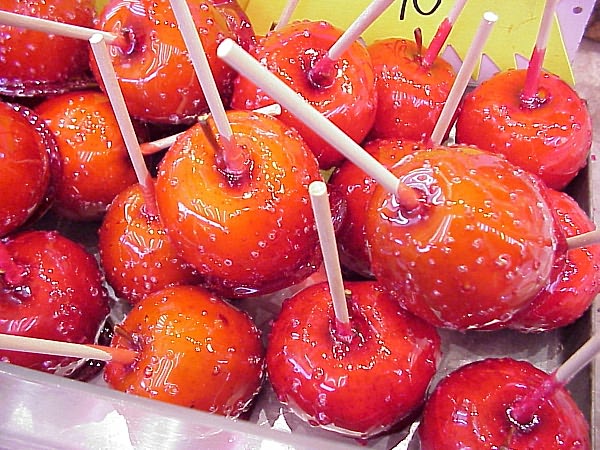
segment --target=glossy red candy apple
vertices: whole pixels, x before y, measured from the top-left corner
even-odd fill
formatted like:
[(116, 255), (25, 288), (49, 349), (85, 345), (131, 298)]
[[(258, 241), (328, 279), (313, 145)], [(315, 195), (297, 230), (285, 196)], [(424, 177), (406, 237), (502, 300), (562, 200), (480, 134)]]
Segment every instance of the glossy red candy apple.
[(585, 103), (570, 86), (555, 75), (543, 73), (539, 80), (538, 97), (530, 103), (523, 103), (521, 97), (527, 70), (510, 70), (500, 72), (481, 84), (466, 96), (456, 122), (456, 139), (458, 143), (471, 144), (485, 150), (505, 155), (511, 162), (539, 176), (549, 187), (559, 190), (563, 189), (586, 164), (591, 147), (592, 131), (591, 119)]
[(441, 57), (437, 57), (430, 66), (424, 66), (422, 57), (426, 50), (410, 40), (397, 38), (389, 38), (373, 42), (368, 48), (375, 72), (378, 101), (374, 124), (370, 132), (370, 138), (403, 139), (418, 141), (425, 141), (432, 133), (456, 77), (453, 67)]
[(189, 262), (203, 275), (210, 286), (226, 297), (244, 297), (266, 294), (299, 282), (315, 271), (320, 261), (318, 239), (308, 195), (308, 184), (321, 178), (316, 160), (296, 131), (290, 128), (274, 117), (247, 111), (230, 111), (227, 116), (231, 125), (237, 150), (243, 153), (246, 163), (242, 173), (231, 173), (223, 161), (223, 149), (212, 118), (191, 128), (171, 147), (160, 164), (156, 187), (156, 196), (160, 217), (172, 241), (184, 259)]
[(211, 3), (224, 15), (231, 30), (236, 38), (238, 44), (247, 51), (256, 43), (256, 36), (249, 18), (245, 11), (237, 0), (211, 0)]
[[(111, 0), (104, 7), (99, 15), (97, 28), (117, 34), (122, 37), (109, 46), (112, 62), (130, 113), (135, 118), (149, 122), (174, 124), (188, 122), (208, 109), (207, 104), (168, 0), (135, 0), (131, 1)], [(223, 39), (235, 37), (229, 29), (226, 18), (207, 0), (189, 0), (188, 4), (204, 48), (218, 89), (225, 103), (229, 102), (234, 71), (216, 57), (216, 47)], [(92, 67), (98, 81), (100, 76), (94, 63)]]
[[(368, 278), (373, 278), (369, 255), (369, 246), (367, 242), (365, 229), (367, 219), (368, 205), (375, 186), (375, 180), (350, 161), (344, 161), (339, 167), (335, 169), (328, 181), (331, 193), (337, 195), (344, 201), (346, 210), (344, 217), (336, 233), (340, 261), (344, 268), (357, 275)], [(392, 140), (378, 139), (365, 144), (364, 149), (384, 165), (391, 166), (404, 156), (422, 148), (419, 144), (412, 142), (405, 142), (398, 140)]]
[(114, 336), (111, 345), (117, 348), (129, 348), (139, 352), (139, 357), (129, 365), (109, 361), (105, 370), (105, 378), (109, 385), (118, 390), (183, 406), (234, 417), (245, 411), (261, 386), (264, 366), (264, 351), (259, 332), (249, 316), (203, 288), (187, 286), (178, 286), (158, 291), (146, 297), (130, 312)]
[[(359, 42), (354, 42), (335, 64), (330, 78), (316, 81), (310, 74), (313, 67), (342, 34), (341, 30), (324, 21), (300, 21), (291, 23), (277, 31), (272, 31), (259, 41), (250, 51), (253, 56), (304, 98), (314, 107), (357, 142), (361, 142), (366, 136), (373, 124), (377, 102), (374, 71), (366, 48)], [(282, 121), (298, 130), (316, 156), (322, 169), (328, 169), (341, 163), (346, 158), (321, 138), (305, 123), (285, 110), (279, 117)], [(231, 104), (233, 108), (253, 110), (274, 103), (264, 92), (244, 77), (237, 77)]]
[(497, 155), (473, 148), (462, 147), (440, 148), (419, 151), (406, 157), (391, 170), (402, 181), (419, 192), (422, 204), (408, 211), (378, 185), (370, 203), (366, 230), (371, 249), (372, 269), (379, 282), (410, 311), (434, 325), (458, 330), (475, 329), (502, 324), (527, 305), (552, 278), (555, 263), (566, 251), (564, 234), (559, 233), (554, 216), (544, 197), (544, 186), (536, 178)]
[(114, 289), (117, 296), (132, 304), (136, 303), (151, 293), (172, 285), (200, 283), (201, 279), (194, 268), (180, 257), (165, 230), (159, 217), (148, 213), (145, 204), (145, 198), (139, 184), (134, 184), (117, 195), (109, 207), (98, 231), (98, 247), (101, 265), (104, 269), (107, 282)]
[(0, 102), (0, 174), (0, 232), (0, 237), (6, 235), (43, 214), (48, 208), (53, 196), (52, 183), (58, 174), (60, 165), (57, 155), (57, 147), (52, 135), (45, 125), (33, 111), (24, 107)]
[[(0, 24), (0, 94), (12, 96), (33, 96), (60, 93), (78, 87), (89, 85), (92, 79), (89, 69), (88, 43), (81, 40)], [(0, 10), (89, 28), (93, 28), (93, 21), (95, 13), (95, 2), (91, 0), (53, 0), (52, 2), (40, 1), (0, 0)]]
[(535, 449), (591, 449), (588, 424), (583, 414), (567, 391), (562, 387), (545, 399), (536, 411), (534, 422), (524, 425), (511, 422), (507, 411), (515, 402), (529, 394), (548, 379), (549, 375), (525, 361), (518, 361), (509, 358), (480, 360), (462, 367), (449, 375), (439, 383), (426, 403), (419, 431), (422, 450), (447, 450), (471, 448), (484, 449), (512, 449), (516, 450)]
[(73, 220), (97, 220), (101, 219), (110, 203), (117, 194), (137, 180), (122, 137), (121, 132), (108, 97), (99, 91), (79, 91), (49, 98), (36, 107), (36, 112), (43, 118), (54, 135), (58, 145), (62, 171), (56, 182), (56, 191), (54, 209), (61, 215)]
[(269, 335), (266, 358), (268, 377), (279, 399), (310, 423), (356, 437), (365, 438), (384, 432), (410, 415), (422, 405), (427, 388), (435, 372), (440, 356), (440, 341), (435, 328), (402, 310), (395, 299), (389, 297), (373, 282), (346, 282), (351, 329), (351, 337), (341, 336), (336, 332), (336, 320), (328, 285), (324, 282), (306, 288), (285, 301)]
[[(3, 256), (0, 277), (0, 332), (10, 334), (85, 344), (93, 344), (109, 311), (108, 297), (102, 283), (102, 276), (95, 259), (79, 244), (54, 231), (28, 231), (0, 240)], [(0, 351), (0, 359), (22, 366), (53, 373), (68, 373), (68, 366), (75, 360), (65, 357), (6, 351)], [(9, 265), (17, 270), (9, 271)]]
[[(593, 302), (594, 298), (600, 293), (600, 245), (596, 244), (584, 247), (567, 250), (564, 266), (530, 304), (516, 314), (508, 324), (509, 328), (527, 332), (533, 332), (546, 331), (565, 326), (574, 322), (586, 312)], [(565, 193), (550, 189), (547, 196), (550, 207), (556, 211), (559, 218), (559, 222), (567, 237), (575, 236), (596, 229), (595, 225), (574, 199)]]

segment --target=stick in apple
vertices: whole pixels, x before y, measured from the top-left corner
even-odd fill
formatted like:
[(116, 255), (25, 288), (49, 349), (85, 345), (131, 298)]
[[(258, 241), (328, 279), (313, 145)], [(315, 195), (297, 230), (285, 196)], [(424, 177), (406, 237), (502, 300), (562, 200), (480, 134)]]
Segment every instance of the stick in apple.
[(329, 49), (308, 73), (309, 79), (315, 84), (319, 86), (326, 86), (331, 83), (334, 77), (334, 64), (348, 48), (352, 43), (356, 41), (365, 30), (392, 4), (394, 0), (374, 0), (347, 29), (343, 34)]
[(351, 335), (351, 331), (349, 315), (337, 246), (328, 197), (327, 187), (325, 183), (321, 181), (314, 181), (309, 186), (309, 192), (310, 196), (321, 248), (327, 278), (333, 303), (334, 311), (336, 319), (336, 331), (339, 337), (343, 339), (349, 339)]
[(440, 145), (450, 125), (456, 110), (471, 77), (475, 66), (481, 58), (482, 52), (491, 31), (498, 18), (498, 16), (491, 12), (485, 12), (479, 26), (476, 34), (467, 53), (448, 96), (435, 127), (430, 138), (433, 145)]
[(451, 31), (458, 17), (464, 8), (467, 0), (457, 0), (448, 15), (439, 26), (423, 58), (422, 63), (423, 68), (429, 68), (433, 63), (439, 54)]
[(279, 18), (273, 30), (278, 30), (282, 27), (286, 25), (289, 21), (295, 9), (299, 2), (299, 0), (288, 0), (284, 8), (281, 13)]
[(26, 336), (14, 335), (0, 333), (0, 348), (4, 350), (71, 357), (78, 358), (92, 359), (103, 361), (114, 361), (125, 364), (131, 363), (139, 355), (136, 351), (123, 348), (115, 348), (97, 345), (89, 345), (36, 338)]
[(531, 107), (534, 106), (538, 96), (539, 79), (541, 75), (542, 67), (549, 38), (556, 6), (559, 0), (547, 0), (545, 6), (536, 41), (528, 67), (524, 87), (521, 96), (522, 105)]
[(595, 230), (578, 235), (567, 238), (568, 249), (579, 248), (600, 243), (600, 228)]
[(147, 212), (152, 215), (157, 215), (155, 202), (154, 189), (154, 184), (146, 165), (141, 150), (125, 101), (116, 76), (104, 38), (102, 34), (94, 34), (89, 40), (108, 96), (114, 112), (138, 180), (144, 194)]
[(271, 97), (294, 115), (302, 120), (325, 140), (334, 147), (348, 159), (361, 168), (374, 179), (388, 192), (394, 194), (399, 204), (408, 210), (413, 210), (419, 206), (419, 196), (417, 192), (403, 183), (386, 168), (330, 121), (304, 100), (288, 86), (257, 61), (231, 39), (226, 39), (218, 46), (217, 55), (225, 61), (241, 74), (263, 90)]
[(233, 174), (242, 174), (246, 169), (247, 156), (236, 146), (234, 137), (214, 78), (202, 43), (199, 36), (187, 2), (179, 0), (170, 0), (171, 5), (197, 76), (210, 110), (213, 116), (217, 130), (223, 143), (223, 157), (225, 165), (227, 171)]
[(558, 388), (564, 386), (596, 356), (600, 350), (600, 334), (596, 333), (587, 342), (556, 370), (552, 373), (549, 379), (545, 381), (542, 385), (527, 396), (517, 401), (507, 412), (509, 419), (518, 425), (525, 426), (532, 422), (534, 415), (540, 404), (547, 398)]

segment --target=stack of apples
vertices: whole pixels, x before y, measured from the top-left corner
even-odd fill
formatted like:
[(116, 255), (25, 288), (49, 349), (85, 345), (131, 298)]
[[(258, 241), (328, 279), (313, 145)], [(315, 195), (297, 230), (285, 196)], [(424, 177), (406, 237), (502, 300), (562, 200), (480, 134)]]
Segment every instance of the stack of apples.
[[(232, 417), (248, 411), (268, 376), (278, 387), (278, 396), (311, 422), (359, 438), (370, 438), (419, 415), (432, 376), (440, 362), (437, 328), (474, 332), (504, 329), (539, 333), (570, 325), (585, 313), (600, 290), (600, 245), (568, 249), (565, 239), (596, 228), (582, 209), (564, 190), (584, 166), (591, 146), (591, 122), (584, 102), (564, 82), (544, 73), (536, 100), (523, 109), (520, 94), (525, 77), (517, 70), (501, 74), (468, 94), (457, 114), (457, 146), (434, 146), (429, 139), (455, 75), (440, 56), (423, 65), (423, 43), (391, 39), (368, 46), (356, 41), (321, 74), (312, 70), (344, 32), (326, 22), (298, 21), (258, 37), (236, 1), (188, 0), (242, 163), (235, 171), (227, 162), (226, 146), (207, 104), (168, 0), (109, 1), (97, 14), (92, 1), (60, 0), (49, 11), (19, 2), (0, 2), (2, 10), (79, 25), (115, 36), (107, 47), (140, 142), (181, 133), (168, 150), (145, 159), (153, 176), (153, 198), (142, 195), (100, 73), (86, 42), (0, 24), (0, 95), (0, 136), (0, 168), (5, 175), (0, 182), (0, 320), (1, 332), (88, 344), (95, 343), (112, 306), (126, 310), (112, 331), (111, 346), (136, 351), (135, 360), (107, 362), (103, 378), (116, 389)], [(217, 48), (226, 38), (233, 39), (417, 193), (418, 206), (408, 208), (285, 107), (279, 118), (250, 111), (275, 102), (268, 94), (217, 56)], [(348, 297), (357, 325), (353, 342), (340, 342), (329, 329), (335, 321), (320, 273), (321, 255), (307, 188), (313, 181), (328, 179), (342, 264), (350, 286)], [(307, 391), (294, 400), (300, 377), (323, 377), (317, 366), (293, 379), (277, 376), (287, 352), (301, 343), (339, 365), (329, 394)], [(461, 382), (443, 382), (424, 409), (429, 421), (420, 434), (426, 448), (443, 448), (436, 418), (460, 388), (477, 391), (477, 377), (464, 368)], [(390, 393), (373, 385), (372, 394), (383, 418), (369, 418), (369, 409), (352, 405), (356, 398), (341, 389), (349, 376), (385, 386), (387, 379), (409, 384), (378, 404), (374, 397)], [(57, 374), (73, 360), (1, 351), (1, 359)], [(504, 376), (506, 384), (539, 384), (543, 375), (508, 360), (485, 363)], [(535, 433), (571, 416), (576, 440), (588, 430), (567, 392), (559, 392), (560, 406), (577, 412), (556, 418), (544, 409), (545, 425), (514, 433)], [(275, 308), (273, 334), (261, 333), (246, 304), (292, 297)], [(74, 230), (83, 222), (99, 236), (93, 248), (84, 248), (52, 227), (57, 223)], [(336, 394), (348, 402), (348, 413), (332, 424), (327, 404)], [(513, 148), (516, 127), (530, 146), (517, 156), (497, 155)], [(380, 364), (376, 382), (364, 374), (376, 364), (369, 352), (392, 355)], [(489, 419), (499, 421), (509, 395), (500, 394)], [(404, 113), (388, 101), (400, 98), (420, 107)], [(50, 53), (74, 55), (56, 67), (45, 63)], [(415, 398), (398, 407), (408, 388)], [(491, 108), (502, 112), (497, 120), (485, 116)], [(426, 120), (417, 120), (425, 105), (431, 106)], [(521, 372), (521, 381), (510, 381), (513, 369)], [(285, 294), (306, 287), (296, 296)]]

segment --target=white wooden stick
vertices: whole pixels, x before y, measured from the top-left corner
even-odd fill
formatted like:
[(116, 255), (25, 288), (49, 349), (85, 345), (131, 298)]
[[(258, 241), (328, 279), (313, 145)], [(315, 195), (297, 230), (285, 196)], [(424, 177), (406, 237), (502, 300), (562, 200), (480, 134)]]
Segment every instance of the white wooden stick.
[(600, 228), (595, 230), (578, 235), (567, 238), (568, 249), (571, 249), (585, 247), (591, 245), (600, 243)]
[(299, 0), (288, 0), (284, 8), (281, 13), (279, 18), (275, 26), (274, 30), (280, 30), (283, 26), (287, 25), (295, 9), (299, 2)]

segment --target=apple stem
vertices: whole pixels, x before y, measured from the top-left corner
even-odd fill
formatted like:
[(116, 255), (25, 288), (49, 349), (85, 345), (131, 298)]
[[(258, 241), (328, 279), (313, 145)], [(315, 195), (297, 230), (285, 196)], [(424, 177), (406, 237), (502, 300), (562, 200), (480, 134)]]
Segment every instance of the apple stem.
[(293, 13), (299, 2), (299, 0), (288, 0), (284, 8), (281, 13), (277, 22), (273, 30), (279, 30), (286, 25), (287, 25)]
[(567, 238), (567, 244), (569, 249), (579, 248), (600, 243), (600, 229), (595, 230)]
[(417, 48), (417, 53), (419, 57), (419, 59), (422, 55), (423, 43), (422, 35), (422, 31), (421, 28), (415, 28), (413, 33), (415, 40), (415, 41)]
[[(109, 99), (137, 178), (143, 192), (146, 192), (145, 197), (149, 196), (154, 190), (153, 182), (145, 162), (136, 133), (123, 96), (103, 35), (99, 34), (94, 34), (89, 40), (95, 58)], [(147, 213), (157, 216), (157, 210), (154, 198), (145, 205)]]
[(516, 421), (516, 424), (525, 426), (533, 421), (535, 412), (540, 406), (544, 400), (548, 398), (558, 389), (564, 386), (591, 361), (600, 351), (600, 333), (594, 335), (544, 381), (544, 383), (530, 394), (519, 400), (509, 409), (508, 414), (511, 421)]
[(544, 58), (549, 39), (555, 11), (559, 0), (547, 0), (545, 5), (543, 14), (535, 45), (528, 65), (525, 83), (521, 96), (521, 106), (530, 108), (538, 106), (538, 92)]
[(448, 15), (440, 24), (422, 60), (422, 67), (428, 69), (433, 63), (440, 53), (442, 47), (445, 43), (458, 17), (464, 8), (467, 0), (457, 0)]
[(394, 0), (373, 0), (359, 16), (346, 30), (338, 40), (333, 44), (322, 58), (309, 70), (308, 78), (316, 87), (326, 87), (332, 84), (336, 74), (335, 67), (335, 62), (339, 60), (344, 52), (351, 46), (372, 23), (392, 4)]
[(494, 26), (498, 18), (493, 12), (485, 12), (483, 17), (454, 82), (430, 138), (433, 144), (440, 145), (453, 120), (457, 108), (464, 94), (473, 73), (476, 64), (480, 61), (483, 49)]
[(9, 285), (14, 286), (19, 284), (23, 280), (24, 272), (23, 268), (18, 264), (14, 260), (11, 256), (6, 248), (6, 244), (0, 241), (0, 275), (3, 275), (4, 279)]

